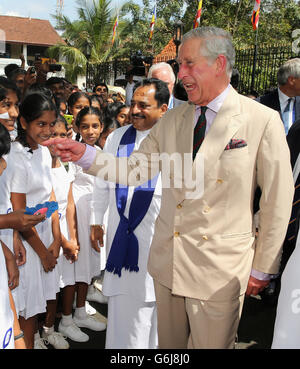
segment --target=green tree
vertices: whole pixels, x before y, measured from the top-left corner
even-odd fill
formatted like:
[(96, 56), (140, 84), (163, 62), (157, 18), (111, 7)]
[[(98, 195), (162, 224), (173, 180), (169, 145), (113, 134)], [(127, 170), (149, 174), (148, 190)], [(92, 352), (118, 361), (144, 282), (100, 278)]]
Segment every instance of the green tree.
[[(78, 10), (78, 20), (72, 22), (66, 15), (58, 16), (54, 16), (58, 23), (59, 28), (63, 30), (62, 36), (66, 41), (66, 45), (60, 44), (55, 45), (49, 49), (49, 56), (56, 58), (60, 56), (65, 59), (64, 66), (66, 70), (66, 77), (74, 82), (79, 74), (84, 75), (86, 71), (87, 57), (87, 50), (89, 50), (90, 58), (89, 63), (94, 64), (98, 64), (104, 61), (108, 60), (113, 51), (112, 44), (112, 30), (116, 18), (117, 10), (112, 9), (110, 0), (77, 0)], [(118, 29), (120, 33), (123, 26), (122, 21)]]

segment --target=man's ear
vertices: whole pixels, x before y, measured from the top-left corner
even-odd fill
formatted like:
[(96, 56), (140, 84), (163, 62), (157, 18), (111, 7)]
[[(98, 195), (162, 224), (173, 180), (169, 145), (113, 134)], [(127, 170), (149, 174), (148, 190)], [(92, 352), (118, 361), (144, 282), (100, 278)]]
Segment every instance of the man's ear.
[(220, 75), (224, 73), (224, 71), (226, 71), (227, 60), (225, 56), (221, 54), (219, 55), (218, 56), (216, 60), (217, 70), (218, 75)]
[(160, 108), (161, 112), (161, 116), (160, 117), (166, 113), (168, 109), (168, 105), (166, 104), (162, 104)]
[(24, 118), (21, 116), (20, 119), (20, 123), (23, 129), (26, 130), (27, 128), (27, 124)]

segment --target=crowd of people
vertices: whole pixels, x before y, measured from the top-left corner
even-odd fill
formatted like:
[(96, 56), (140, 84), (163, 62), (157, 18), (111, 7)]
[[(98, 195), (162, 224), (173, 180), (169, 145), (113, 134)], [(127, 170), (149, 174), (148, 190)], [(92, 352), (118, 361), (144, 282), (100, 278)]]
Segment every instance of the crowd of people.
[[(299, 203), (294, 186), (299, 175), (298, 145), (298, 104), (300, 72), (300, 59), (292, 59), (279, 68), (277, 95), (257, 98), (238, 95), (232, 75), (235, 55), (230, 34), (214, 27), (202, 27), (184, 34), (178, 57), (179, 67), (178, 76), (187, 93), (188, 103), (174, 95), (177, 77), (169, 63), (153, 64), (141, 82), (128, 84), (125, 95), (110, 96), (106, 83), (95, 81), (92, 92), (81, 91), (64, 78), (52, 77), (47, 79), (47, 64), (37, 63), (26, 71), (16, 65), (8, 65), (5, 70), (6, 76), (0, 77), (0, 185), (1, 189), (0, 240), (0, 305), (4, 312), (0, 319), (0, 344), (5, 348), (46, 349), (48, 344), (57, 349), (69, 349), (68, 339), (78, 342), (88, 342), (89, 336), (79, 328), (106, 332), (106, 349), (138, 349), (233, 348), (245, 297), (269, 291), (269, 296), (274, 292), (286, 270), (295, 278), (296, 258), (289, 258), (297, 243), (298, 208), (292, 212), (291, 223), (294, 227), (291, 236), (289, 222), (293, 203)], [(287, 285), (282, 285), (274, 336), (274, 347), (300, 346), (300, 340), (291, 334), (293, 323), (283, 307), (290, 296)], [(166, 168), (153, 154), (179, 154), (181, 173), (175, 163), (165, 176)], [(96, 319), (90, 301), (108, 304), (107, 323)], [(196, 181), (189, 187), (186, 178), (192, 171), (194, 175), (202, 164), (203, 189)], [(62, 315), (56, 332), (54, 326), (59, 311)], [(293, 261), (294, 269), (289, 268), (288, 259)], [(267, 104), (279, 98), (274, 107)], [(298, 291), (296, 280), (293, 291)]]

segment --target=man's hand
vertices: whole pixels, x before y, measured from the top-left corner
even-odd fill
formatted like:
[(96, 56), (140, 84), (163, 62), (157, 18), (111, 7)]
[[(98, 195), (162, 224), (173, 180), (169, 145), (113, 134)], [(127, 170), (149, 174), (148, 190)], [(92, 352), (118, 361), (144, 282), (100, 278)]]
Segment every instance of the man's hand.
[[(96, 252), (100, 253), (100, 247), (103, 247), (104, 245), (103, 240), (104, 230), (101, 225), (92, 225), (90, 228), (90, 238), (92, 246), (92, 247)], [(99, 248), (98, 243), (98, 241), (100, 246)]]
[(85, 152), (86, 148), (86, 144), (80, 143), (74, 140), (65, 138), (56, 138), (54, 139), (47, 140), (42, 143), (42, 145), (47, 146), (51, 146), (53, 149), (56, 155), (60, 157), (63, 162), (67, 162), (72, 161), (72, 162), (77, 161), (82, 157)]
[(270, 282), (269, 280), (263, 281), (264, 280), (259, 280), (255, 278), (252, 276), (250, 276), (246, 292), (246, 296), (254, 295), (255, 296), (265, 288), (267, 287)]
[(6, 228), (10, 228), (15, 229), (22, 232), (33, 227), (42, 221), (46, 219), (46, 215), (33, 215), (25, 214), (24, 210), (19, 209), (13, 212), (4, 215), (0, 215), (1, 219), (1, 228), (5, 229)]

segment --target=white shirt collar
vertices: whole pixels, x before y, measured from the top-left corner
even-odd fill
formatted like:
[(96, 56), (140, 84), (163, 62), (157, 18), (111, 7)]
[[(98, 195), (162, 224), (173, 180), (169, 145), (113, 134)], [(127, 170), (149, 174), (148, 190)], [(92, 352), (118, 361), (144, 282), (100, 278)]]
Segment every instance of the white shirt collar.
[[(278, 86), (278, 91), (279, 99), (281, 110), (282, 111), (284, 110), (290, 97), (285, 94), (281, 91), (279, 87)], [(292, 97), (291, 100), (292, 103), (294, 101), (294, 97)]]
[[(219, 111), (227, 96), (229, 92), (232, 87), (229, 83), (225, 90), (214, 99), (207, 104), (207, 107), (211, 110), (216, 113)], [(200, 109), (201, 108), (200, 106), (196, 106), (196, 109)]]

